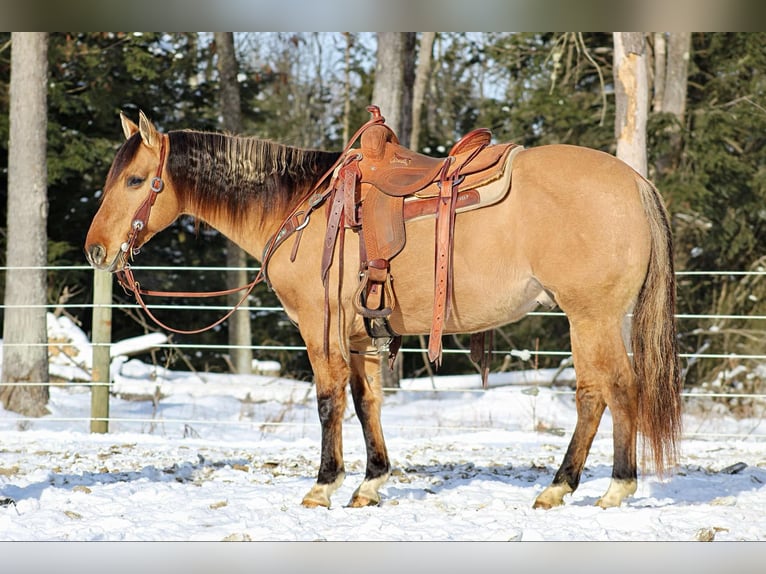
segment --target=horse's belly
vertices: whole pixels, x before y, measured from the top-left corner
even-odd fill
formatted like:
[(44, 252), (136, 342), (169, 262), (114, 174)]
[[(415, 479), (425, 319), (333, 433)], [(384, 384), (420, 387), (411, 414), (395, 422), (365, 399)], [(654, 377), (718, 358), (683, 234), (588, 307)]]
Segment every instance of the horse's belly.
[[(547, 305), (550, 301), (543, 288), (532, 275), (529, 261), (519, 247), (520, 242), (516, 238), (516, 223), (507, 210), (507, 201), (494, 206), (460, 214), (456, 221), (453, 252), (453, 283), (451, 309), (445, 328), (446, 333), (464, 333), (475, 332), (517, 321), (541, 303)], [(433, 319), (435, 272), (434, 267), (434, 220), (412, 222), (407, 228), (407, 243), (403, 251), (390, 262), (396, 302), (390, 321), (393, 329), (402, 334), (421, 334), (430, 332)]]
[[(468, 275), (463, 278), (456, 275), (450, 312), (445, 329), (445, 333), (467, 333), (480, 331), (517, 321), (540, 305), (550, 306), (554, 304), (548, 293), (530, 276), (523, 278), (499, 277), (495, 275), (480, 277)], [(395, 331), (401, 334), (411, 335), (429, 333), (433, 320), (433, 275), (429, 281), (425, 281), (416, 287), (408, 285), (398, 285), (395, 279), (396, 305), (390, 319), (390, 323)]]

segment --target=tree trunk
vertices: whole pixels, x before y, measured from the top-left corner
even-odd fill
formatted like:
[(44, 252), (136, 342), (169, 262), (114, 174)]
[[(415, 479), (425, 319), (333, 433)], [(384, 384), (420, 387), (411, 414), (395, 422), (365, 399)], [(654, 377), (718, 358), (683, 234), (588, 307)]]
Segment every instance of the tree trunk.
[(412, 127), (412, 94), (414, 79), (416, 34), (412, 32), (381, 32), (377, 34), (378, 44), (375, 76), (372, 103), (379, 106), (387, 124), (393, 129), (402, 145), (408, 146)]
[[(683, 139), (682, 135), (685, 118), (688, 78), (688, 70), (691, 47), (691, 32), (673, 32), (663, 38), (667, 47), (667, 51), (662, 80), (663, 88), (661, 95), (661, 101), (655, 103), (655, 111), (672, 114), (675, 118), (675, 123), (666, 127), (664, 134), (668, 140), (667, 152), (660, 155), (656, 160), (655, 167), (659, 173), (666, 173), (676, 168), (682, 152)], [(660, 94), (656, 94), (655, 100), (660, 99)]]
[[(220, 92), (219, 96), (222, 119), (222, 126), (225, 131), (233, 133), (242, 133), (242, 120), (240, 90), (237, 77), (238, 69), (232, 32), (215, 32), (214, 37), (216, 45)], [(228, 320), (228, 337), (233, 368), (237, 374), (250, 374), (252, 370), (252, 336), (248, 305), (246, 300)], [(227, 288), (235, 288), (248, 283), (246, 253), (234, 243), (227, 239), (226, 260), (227, 267), (239, 270), (227, 272)], [(228, 296), (228, 305), (235, 306), (241, 298), (240, 292)]]
[(652, 108), (654, 112), (661, 112), (664, 98), (667, 57), (667, 44), (664, 32), (659, 32), (654, 34), (654, 56), (653, 101)]
[(351, 51), (354, 42), (354, 38), (352, 34), (344, 31), (343, 35), (345, 40), (344, 61), (344, 78), (343, 101), (343, 129), (342, 142), (347, 142), (351, 134), (350, 124), (351, 108)]
[(685, 114), (688, 78), (688, 70), (691, 47), (691, 32), (675, 32), (669, 33), (667, 43), (668, 47), (664, 96), (663, 101), (663, 111), (671, 113), (681, 120)]
[(435, 36), (435, 32), (423, 32), (421, 37), (417, 65), (413, 90), (412, 115), (412, 131), (410, 141), (410, 148), (416, 151), (420, 144), (420, 128), (422, 108), (430, 74), (433, 48)]
[(4, 408), (29, 416), (40, 416), (48, 413), (49, 387), (46, 312), (45, 308), (47, 280), (45, 266), (47, 262), (47, 240), (46, 229), (48, 212), (46, 147), (47, 143), (47, 34), (14, 32), (12, 38), (9, 122), (7, 249), (7, 266), (5, 292), (5, 310), (1, 400)]
[[(393, 129), (402, 145), (409, 146), (410, 138), (413, 122), (413, 85), (415, 78), (415, 52), (416, 34), (411, 32), (381, 32), (377, 34), (378, 40), (377, 58), (372, 103), (379, 106), (387, 124)], [(382, 357), (382, 386), (388, 388), (395, 388), (399, 386), (397, 373), (389, 368), (383, 352)]]
[(616, 106), (615, 133), (617, 144), (617, 156), (643, 175), (647, 176), (646, 128), (648, 113), (648, 81), (646, 47), (643, 32), (615, 32), (613, 36), (614, 40), (614, 71)]

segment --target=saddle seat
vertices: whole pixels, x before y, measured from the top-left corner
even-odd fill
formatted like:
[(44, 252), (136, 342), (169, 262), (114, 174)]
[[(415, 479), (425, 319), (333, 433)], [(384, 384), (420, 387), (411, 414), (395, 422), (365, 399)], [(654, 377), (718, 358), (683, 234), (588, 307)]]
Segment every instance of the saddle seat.
[[(439, 158), (423, 155), (400, 145), (395, 135), (389, 127), (384, 125), (374, 125), (367, 129), (360, 138), (362, 159), (359, 164), (362, 184), (368, 184), (388, 195), (395, 197), (415, 196), (420, 197), (434, 197), (440, 194), (437, 185), (442, 177), (449, 179), (459, 170), (464, 179), (460, 187), (467, 188), (480, 186), (496, 176), (501, 167), (498, 162), (508, 149), (508, 144), (491, 146), (491, 132), (485, 128), (475, 130), (466, 135), (454, 145), (447, 158)], [(470, 156), (481, 147), (475, 157)]]

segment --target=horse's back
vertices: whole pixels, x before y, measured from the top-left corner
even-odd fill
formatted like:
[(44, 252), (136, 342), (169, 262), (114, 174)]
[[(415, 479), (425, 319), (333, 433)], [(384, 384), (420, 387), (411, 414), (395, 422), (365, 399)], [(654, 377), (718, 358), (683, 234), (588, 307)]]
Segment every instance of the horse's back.
[(533, 148), (524, 149), (516, 156), (513, 167), (513, 182), (512, 189), (517, 192), (553, 196), (569, 210), (574, 203), (582, 203), (592, 208), (596, 208), (605, 203), (609, 206), (610, 197), (614, 200), (638, 200), (635, 184), (637, 173), (623, 161), (608, 153), (590, 148), (565, 144), (552, 144)]

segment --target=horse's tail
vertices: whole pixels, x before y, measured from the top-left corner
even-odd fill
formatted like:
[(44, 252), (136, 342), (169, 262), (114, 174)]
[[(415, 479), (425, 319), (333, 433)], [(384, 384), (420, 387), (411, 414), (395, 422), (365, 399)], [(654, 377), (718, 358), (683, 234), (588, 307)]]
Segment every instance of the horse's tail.
[(631, 339), (634, 369), (637, 379), (639, 401), (638, 412), (638, 430), (643, 435), (645, 456), (651, 451), (651, 460), (657, 473), (661, 475), (678, 461), (678, 442), (681, 432), (681, 378), (675, 317), (676, 291), (673, 258), (673, 245), (668, 215), (657, 189), (645, 179), (639, 176), (636, 181), (651, 231), (651, 253), (647, 273), (633, 312)]

